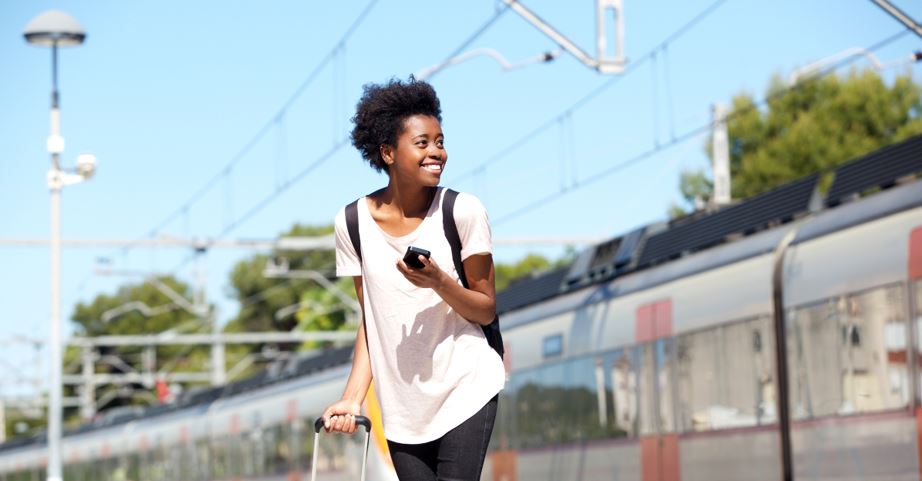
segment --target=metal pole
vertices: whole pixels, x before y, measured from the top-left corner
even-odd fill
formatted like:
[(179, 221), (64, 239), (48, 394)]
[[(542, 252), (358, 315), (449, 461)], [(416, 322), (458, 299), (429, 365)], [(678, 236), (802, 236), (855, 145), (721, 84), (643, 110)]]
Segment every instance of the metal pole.
[(94, 373), (95, 352), (92, 346), (86, 345), (82, 349), (82, 370), (83, 390), (80, 397), (81, 401), (81, 417), (88, 422), (92, 420), (95, 415), (95, 388)]
[(796, 237), (799, 227), (794, 227), (783, 238), (775, 250), (772, 287), (773, 295), (773, 315), (775, 340), (777, 405), (781, 458), (781, 481), (793, 481), (793, 466), (788, 386), (788, 372), (783, 291), (784, 260), (787, 249)]
[(922, 27), (911, 17), (887, 0), (870, 0), (898, 21), (914, 32), (917, 36), (922, 37)]
[(224, 345), (220, 337), (221, 332), (217, 320), (217, 315), (209, 307), (207, 303), (207, 260), (205, 256), (207, 251), (203, 248), (196, 249), (197, 265), (197, 281), (198, 285), (194, 298), (194, 303), (196, 311), (207, 317), (211, 325), (212, 333), (211, 360), (211, 384), (214, 386), (220, 386), (226, 384), (226, 366)]
[[(61, 481), (61, 455), (60, 450), (62, 415), (62, 387), (61, 383), (62, 367), (60, 320), (60, 213), (61, 193), (59, 179), (60, 170), (52, 169), (50, 174), (51, 206), (51, 309), (49, 345), (50, 352), (51, 374), (49, 382), (48, 441), (49, 453), (47, 481)], [(54, 158), (58, 154), (52, 154)]]
[(52, 45), (52, 60), (53, 84), (51, 118), (51, 133), (49, 147), (51, 151), (52, 165), (48, 178), (50, 192), (51, 248), (51, 310), (49, 343), (51, 370), (49, 393), (48, 424), (48, 460), (47, 481), (62, 481), (61, 450), (62, 424), (62, 349), (60, 327), (61, 320), (60, 309), (60, 258), (61, 248), (60, 215), (61, 189), (63, 185), (60, 164), (60, 131), (59, 97), (57, 86), (57, 42)]

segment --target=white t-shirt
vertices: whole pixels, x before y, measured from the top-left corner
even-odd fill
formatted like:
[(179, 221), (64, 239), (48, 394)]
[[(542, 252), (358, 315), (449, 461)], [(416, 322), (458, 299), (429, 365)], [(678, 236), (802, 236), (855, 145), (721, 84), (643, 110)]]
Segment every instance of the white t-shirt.
[[(375, 389), (382, 408), (385, 436), (392, 441), (405, 444), (420, 444), (437, 439), (478, 412), (505, 384), (503, 361), (487, 343), (480, 325), (465, 320), (430, 288), (418, 288), (408, 281), (395, 266), (410, 245), (429, 250), (433, 261), (452, 278), (459, 279), (444, 231), (441, 205), (444, 189), (439, 188), (426, 216), (416, 230), (407, 235), (396, 237), (385, 233), (371, 217), (366, 197), (359, 200), (357, 209), (362, 258), (360, 262), (351, 243), (345, 219), (345, 209), (340, 210), (335, 219), (336, 263), (338, 277), (363, 275), (365, 325)], [(461, 258), (492, 252), (490, 225), (485, 209), (476, 197), (462, 193), (455, 199), (454, 216), (462, 245)]]

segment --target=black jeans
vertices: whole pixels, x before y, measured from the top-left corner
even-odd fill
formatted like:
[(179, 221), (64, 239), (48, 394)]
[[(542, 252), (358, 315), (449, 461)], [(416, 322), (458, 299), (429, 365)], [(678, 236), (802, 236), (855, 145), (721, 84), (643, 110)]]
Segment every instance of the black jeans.
[(495, 419), (498, 400), (495, 396), (473, 416), (438, 439), (424, 444), (404, 444), (388, 441), (388, 446), (393, 463), (400, 481), (479, 481)]

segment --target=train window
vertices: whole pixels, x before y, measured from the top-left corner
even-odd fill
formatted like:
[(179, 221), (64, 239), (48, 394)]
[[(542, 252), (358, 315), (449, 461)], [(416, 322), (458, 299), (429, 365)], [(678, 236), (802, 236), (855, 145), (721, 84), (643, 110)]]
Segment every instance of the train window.
[[(722, 405), (729, 408), (734, 417), (731, 422), (735, 426), (749, 426), (765, 424), (774, 420), (775, 407), (773, 350), (774, 344), (770, 321), (768, 317), (725, 325), (718, 330), (723, 358), (721, 362), (722, 381), (718, 384), (724, 390), (718, 394)], [(758, 344), (748, 342), (756, 338), (760, 340)]]
[(172, 446), (170, 450), (170, 461), (168, 465), (169, 479), (178, 479), (187, 481), (191, 481), (195, 479), (194, 450), (189, 449), (185, 443), (181, 443)]
[(557, 334), (545, 337), (543, 340), (543, 355), (544, 359), (555, 357), (559, 357), (563, 351), (563, 343), (562, 334)]
[(678, 371), (677, 384), (679, 395), (679, 407), (680, 425), (684, 431), (699, 431), (720, 428), (720, 420), (715, 420), (714, 410), (720, 407), (718, 395), (719, 390), (718, 385), (720, 376), (718, 370), (718, 343), (717, 330), (712, 329), (683, 335), (677, 338)]
[(276, 453), (275, 451), (277, 426), (268, 426), (262, 430), (261, 439), (262, 446), (261, 449), (263, 468), (262, 469), (262, 474), (271, 476), (277, 474), (275, 465), (276, 461)]
[(293, 462), (294, 449), (292, 442), (290, 424), (285, 424), (274, 427), (276, 444), (274, 459), (273, 463), (277, 474), (288, 473), (297, 469)]
[(511, 395), (509, 385), (500, 392), (498, 401), (496, 419), (490, 443), (488, 445), (490, 452), (497, 451), (504, 451), (512, 448), (515, 431), (514, 423), (515, 403), (515, 398)]
[(817, 304), (793, 309), (789, 317), (788, 348), (792, 411), (796, 419), (828, 415), (873, 412), (903, 407), (909, 403), (907, 352), (908, 327), (904, 310), (904, 292), (900, 285), (891, 285), (833, 299)]
[(675, 377), (675, 352), (673, 339), (661, 339), (655, 343), (656, 374), (658, 394), (657, 398), (659, 409), (659, 426), (660, 432), (676, 432), (676, 423), (674, 391)]
[(131, 453), (126, 456), (127, 460), (127, 479), (130, 481), (140, 481), (139, 459), (139, 455), (136, 453)]
[(638, 369), (640, 365), (640, 351), (636, 348), (631, 349), (621, 349), (605, 354), (602, 358), (605, 376), (605, 390), (608, 395), (607, 412), (611, 414), (609, 424), (609, 437), (632, 437), (638, 434)]
[(194, 440), (195, 460), (196, 480), (203, 481), (209, 480), (212, 472), (212, 465), (213, 461), (210, 453), (208, 437), (205, 437)]
[[(253, 477), (256, 473), (256, 456), (257, 452), (252, 433), (258, 433), (258, 430), (250, 433), (244, 432), (237, 436), (237, 440), (239, 448), (239, 476), (248, 479)], [(258, 442), (258, 434), (256, 440)]]
[(587, 356), (514, 373), (504, 394), (506, 406), (498, 416), (498, 436), (501, 449), (538, 447), (553, 444), (628, 436), (636, 433), (636, 362), (620, 350), (600, 356)]
[(266, 460), (267, 456), (263, 439), (267, 430), (260, 428), (254, 428), (247, 436), (250, 441), (251, 463), (251, 475), (266, 475)]
[(678, 400), (678, 427), (684, 431), (703, 431), (765, 424), (774, 421), (773, 344), (770, 321), (767, 317), (724, 325), (711, 329), (685, 334), (677, 339), (676, 350), (677, 360), (676, 381)]
[(673, 390), (675, 367), (673, 340), (669, 339), (663, 339), (658, 341), (633, 348), (638, 352), (641, 359), (640, 368), (639, 404), (640, 408), (640, 426), (642, 435), (675, 431), (675, 412)]
[(211, 479), (215, 480), (230, 479), (230, 473), (228, 472), (227, 459), (228, 456), (226, 443), (224, 438), (217, 438), (212, 440), (211, 452), (212, 456), (212, 464), (211, 462), (212, 474)]

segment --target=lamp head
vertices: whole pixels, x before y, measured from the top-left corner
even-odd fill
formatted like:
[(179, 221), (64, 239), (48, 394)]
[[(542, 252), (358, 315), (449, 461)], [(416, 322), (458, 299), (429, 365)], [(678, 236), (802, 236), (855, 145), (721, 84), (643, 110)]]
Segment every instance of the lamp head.
[(28, 23), (23, 33), (24, 37), (28, 43), (41, 46), (76, 46), (82, 44), (86, 36), (85, 31), (78, 21), (68, 14), (58, 10), (50, 10), (40, 14)]
[(90, 179), (94, 174), (96, 166), (96, 157), (92, 154), (85, 153), (78, 156), (76, 162), (76, 167), (77, 173), (85, 179)]

